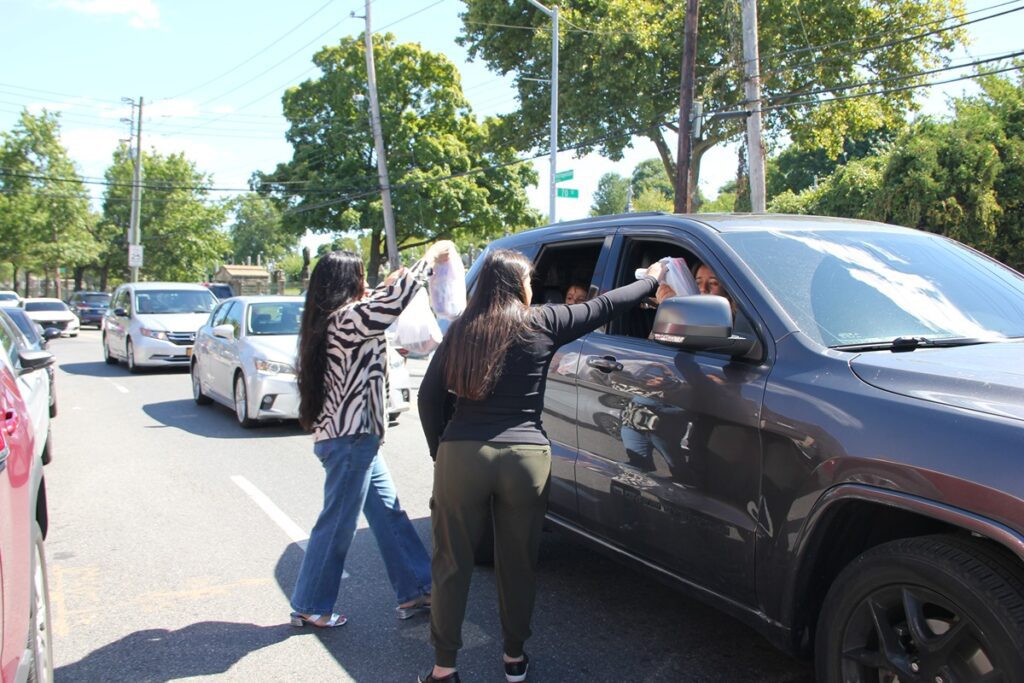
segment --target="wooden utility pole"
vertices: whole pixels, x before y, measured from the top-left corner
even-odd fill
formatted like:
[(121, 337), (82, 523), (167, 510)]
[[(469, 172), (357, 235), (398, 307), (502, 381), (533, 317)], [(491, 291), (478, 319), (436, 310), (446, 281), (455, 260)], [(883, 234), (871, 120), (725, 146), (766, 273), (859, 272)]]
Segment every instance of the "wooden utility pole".
[[(138, 117), (135, 129), (136, 136), (135, 155), (135, 163), (133, 171), (133, 189), (131, 211), (130, 244), (138, 248), (141, 244), (141, 208), (143, 160), (141, 142), (143, 110), (143, 97), (140, 95), (137, 108)], [(132, 282), (138, 282), (139, 274), (139, 265), (132, 265), (130, 269)]]
[(690, 184), (692, 145), (692, 112), (694, 96), (699, 12), (699, 0), (687, 0), (684, 24), (684, 34), (679, 103), (680, 112), (678, 130), (679, 134), (677, 154), (674, 210), (678, 213), (689, 213), (691, 209), (691, 191)]
[(753, 212), (764, 212), (766, 208), (765, 155), (762, 137), (762, 127), (760, 85), (760, 73), (758, 38), (757, 0), (741, 0), (743, 51), (745, 78), (745, 96), (750, 114), (747, 118), (748, 174), (750, 190), (751, 206)]
[(386, 244), (391, 271), (396, 270), (400, 265), (399, 255), (397, 246), (388, 172), (381, 126), (374, 60), (370, 7), (373, 0), (365, 0), (365, 38), (371, 125), (375, 143), (379, 180), (381, 187)]

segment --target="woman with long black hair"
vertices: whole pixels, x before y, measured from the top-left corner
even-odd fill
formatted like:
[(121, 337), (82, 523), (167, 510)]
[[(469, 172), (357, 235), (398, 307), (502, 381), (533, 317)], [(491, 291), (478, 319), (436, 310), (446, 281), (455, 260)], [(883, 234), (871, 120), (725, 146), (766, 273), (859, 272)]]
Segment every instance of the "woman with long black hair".
[[(522, 646), (528, 637), (535, 596), (535, 567), (547, 499), (550, 468), (550, 445), (541, 423), (546, 373), (557, 348), (586, 334), (655, 293), (662, 267), (658, 262), (647, 269), (647, 275), (636, 282), (579, 304), (552, 304), (531, 308), (531, 264), (523, 254), (510, 250), (496, 250), (486, 257), (473, 295), (463, 315), (453, 323), (428, 368), (419, 392), (418, 407), (431, 454), (436, 460), (432, 504), (433, 553), (433, 600), (430, 635), (435, 649), (435, 666), (420, 682), (460, 681), (455, 669), (474, 558), (474, 549), (493, 510), (495, 539), (495, 567), (504, 644), (503, 663), (509, 683), (526, 680), (528, 661)], [(449, 391), (456, 396), (453, 416), (446, 422), (445, 406)]]
[(348, 550), (351, 544), (360, 512), (365, 516), (376, 539), (397, 598), (399, 618), (404, 619), (429, 609), (431, 588), (429, 556), (399, 501), (388, 468), (378, 451), (385, 432), (388, 377), (385, 331), (412, 299), (433, 264), (454, 252), (451, 241), (434, 243), (412, 268), (395, 270), (374, 290), (367, 289), (362, 260), (352, 252), (338, 251), (324, 255), (315, 266), (309, 282), (299, 336), (298, 379), (301, 426), (315, 436), (314, 452), (325, 469), (324, 506), (311, 532), (291, 600), (293, 625), (332, 628), (346, 624), (346, 617), (333, 612)]

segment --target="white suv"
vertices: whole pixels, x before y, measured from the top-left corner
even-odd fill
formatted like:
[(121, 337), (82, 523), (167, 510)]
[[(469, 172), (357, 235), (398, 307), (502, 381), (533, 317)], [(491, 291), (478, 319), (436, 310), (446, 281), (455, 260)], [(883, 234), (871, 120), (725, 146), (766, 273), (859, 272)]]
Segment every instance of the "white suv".
[(147, 282), (123, 284), (115, 290), (110, 306), (102, 322), (102, 339), (105, 360), (110, 365), (124, 359), (132, 373), (142, 366), (188, 366), (198, 328), (206, 322), (217, 301), (213, 294), (201, 285), (184, 283)]

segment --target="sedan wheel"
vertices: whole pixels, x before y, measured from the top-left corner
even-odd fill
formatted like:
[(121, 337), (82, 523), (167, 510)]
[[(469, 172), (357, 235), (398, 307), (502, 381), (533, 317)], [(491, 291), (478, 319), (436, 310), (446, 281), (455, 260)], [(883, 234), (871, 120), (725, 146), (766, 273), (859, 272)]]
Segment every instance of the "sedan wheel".
[(28, 646), (33, 656), (32, 668), (29, 673), (28, 680), (33, 683), (47, 683), (53, 680), (53, 659), (48, 587), (44, 546), (42, 532), (37, 523), (33, 523), (34, 549), (30, 623), (31, 627)]
[(890, 542), (865, 552), (843, 570), (830, 588), (817, 629), (816, 646), (817, 680), (828, 683), (877, 682), (899, 682), (957, 683), (963, 681), (1024, 681), (1024, 583), (1019, 570), (999, 549), (949, 536), (931, 536)]
[(117, 358), (111, 354), (106, 335), (102, 337), (103, 350), (105, 363), (109, 365), (116, 365), (118, 362)]
[(133, 344), (130, 338), (126, 341), (126, 348), (125, 350), (128, 370), (132, 373), (137, 373), (141, 370), (136, 364)]
[(247, 393), (244, 375), (240, 372), (236, 375), (234, 389), (234, 397), (235, 413), (239, 424), (244, 428), (249, 428), (255, 425), (255, 421), (248, 416), (248, 404)]
[(194, 401), (199, 405), (207, 405), (211, 403), (212, 399), (203, 393), (199, 375), (198, 361), (193, 361), (191, 368), (191, 374), (192, 390)]

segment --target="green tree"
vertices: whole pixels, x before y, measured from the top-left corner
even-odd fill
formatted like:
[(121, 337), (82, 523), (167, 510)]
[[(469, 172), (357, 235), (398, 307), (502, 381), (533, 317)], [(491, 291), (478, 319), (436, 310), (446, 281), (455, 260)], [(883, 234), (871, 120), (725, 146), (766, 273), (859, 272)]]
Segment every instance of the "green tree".
[(856, 139), (848, 138), (843, 141), (842, 152), (838, 157), (833, 157), (822, 147), (809, 148), (796, 144), (789, 145), (778, 154), (767, 161), (766, 189), (769, 199), (787, 190), (798, 193), (812, 186), (832, 173), (840, 166), (852, 160), (881, 153), (895, 137), (889, 130), (868, 131)]
[(639, 196), (648, 190), (656, 191), (668, 199), (671, 206), (675, 192), (673, 182), (666, 173), (664, 166), (658, 158), (651, 158), (637, 164), (632, 173), (631, 180), (634, 196)]
[(231, 204), (235, 222), (230, 227), (233, 259), (235, 263), (244, 263), (249, 258), (255, 263), (260, 257), (264, 262), (278, 260), (297, 246), (298, 238), (283, 228), (280, 207), (268, 198), (254, 193), (240, 195)]
[[(148, 280), (194, 281), (203, 279), (215, 263), (231, 253), (231, 239), (221, 228), (227, 216), (227, 204), (210, 200), (208, 188), (212, 180), (182, 154), (163, 155), (152, 151), (143, 153), (143, 186), (140, 217), (141, 242), (144, 249), (144, 265), (139, 275)], [(115, 151), (112, 165), (105, 174), (108, 185), (104, 196), (102, 228), (104, 247), (99, 266), (102, 286), (106, 285), (109, 275), (125, 277), (127, 273), (126, 237), (130, 213), (132, 162), (128, 148), (122, 145)]]
[(594, 216), (610, 215), (624, 212), (626, 207), (630, 181), (626, 178), (616, 173), (605, 173), (599, 180), (593, 198), (590, 214)]
[[(443, 236), (455, 239), (484, 239), (538, 224), (540, 216), (529, 207), (524, 187), (537, 181), (531, 165), (518, 162), (513, 148), (499, 141), (497, 120), (477, 121), (462, 94), (458, 72), (447, 58), (412, 44), (396, 44), (392, 34), (376, 34), (374, 46), (383, 134), (390, 176), (397, 237), (400, 248), (411, 248)], [(374, 274), (385, 253), (381, 201), (365, 94), (366, 74), (363, 40), (344, 39), (339, 45), (322, 48), (313, 59), (321, 75), (287, 91), (283, 99), (284, 114), (291, 125), (286, 135), (294, 150), (290, 162), (279, 164), (272, 173), (257, 174), (253, 185), (261, 191), (271, 193), (285, 205), (284, 225), (297, 236), (307, 229), (321, 233), (355, 232), (370, 234), (369, 273)]]
[(737, 182), (733, 179), (724, 184), (719, 188), (718, 193), (714, 200), (705, 201), (699, 208), (699, 212), (706, 213), (728, 213), (736, 210), (737, 190)]
[(60, 268), (77, 266), (91, 261), (98, 252), (98, 246), (89, 231), (94, 219), (89, 210), (88, 194), (59, 138), (59, 123), (56, 115), (46, 112), (36, 116), (23, 111), (12, 131), (3, 133), (0, 148), (0, 235), (0, 257), (11, 264), (15, 281), (19, 269), (37, 267), (43, 270), (55, 284), (57, 298), (62, 296)]
[(639, 212), (659, 211), (672, 212), (674, 208), (672, 199), (665, 197), (663, 193), (656, 188), (652, 187), (648, 187), (638, 194), (633, 201), (633, 210)]
[[(836, 87), (845, 95), (878, 90), (871, 82), (903, 85), (922, 82), (924, 77), (912, 75), (936, 64), (966, 36), (962, 29), (921, 35), (938, 22), (963, 12), (963, 0), (801, 0), (763, 0), (759, 4), (759, 36), (762, 59), (762, 91), (768, 105), (787, 105), (768, 110), (764, 123), (770, 138), (786, 132), (795, 141), (837, 157), (845, 139), (878, 128), (900, 129), (914, 101), (912, 90), (821, 104)], [(596, 150), (617, 161), (634, 134), (649, 138), (657, 147), (668, 178), (674, 178), (673, 142), (664, 132), (677, 127), (684, 3), (659, 0), (586, 0), (561, 8), (559, 120), (561, 146), (587, 152)], [(522, 149), (547, 145), (549, 86), (542, 81), (550, 72), (550, 20), (524, 0), (465, 0), (463, 45), (495, 72), (514, 75), (521, 106), (504, 120), (511, 141)], [(700, 7), (696, 89), (707, 113), (740, 109), (744, 104), (739, 7), (735, 0), (706, 0)], [(744, 129), (743, 119), (709, 119), (693, 151), (693, 188), (697, 186), (702, 155), (714, 145), (740, 138)], [(506, 26), (528, 27), (534, 30), (514, 30)], [(899, 38), (918, 36), (895, 44)]]

